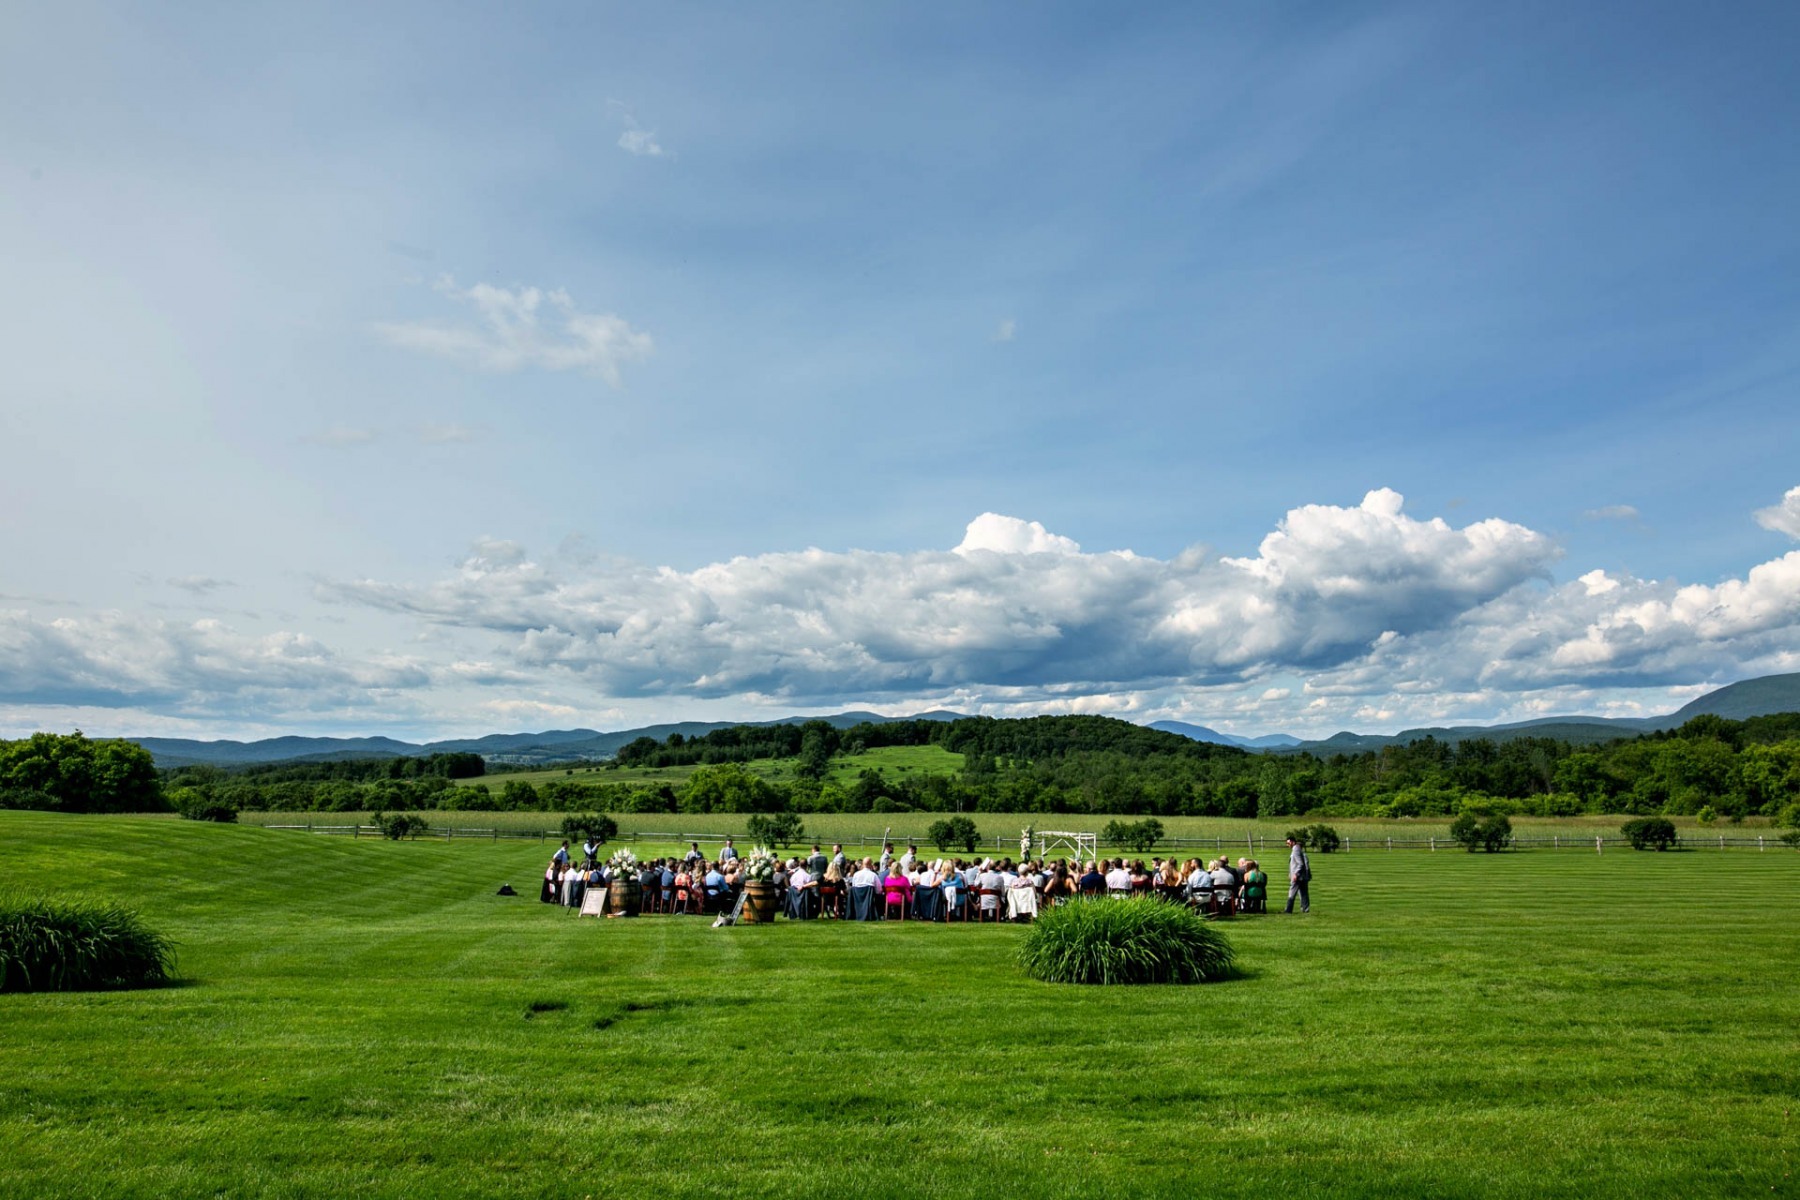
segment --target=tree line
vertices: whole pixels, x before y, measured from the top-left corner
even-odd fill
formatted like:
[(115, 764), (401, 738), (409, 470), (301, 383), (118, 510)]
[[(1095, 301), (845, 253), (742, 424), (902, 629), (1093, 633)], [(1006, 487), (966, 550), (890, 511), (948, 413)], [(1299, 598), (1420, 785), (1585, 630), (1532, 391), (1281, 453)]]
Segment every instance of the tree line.
[[(1130, 816), (1325, 817), (1443, 817), (1473, 810), (1511, 815), (1570, 816), (1585, 813), (1700, 816), (1704, 820), (1779, 815), (1800, 802), (1800, 713), (1735, 720), (1701, 715), (1677, 729), (1590, 746), (1550, 738), (1472, 739), (1453, 744), (1431, 738), (1354, 754), (1259, 753), (1199, 742), (1109, 718), (1085, 716), (870, 723), (839, 730), (822, 721), (793, 726), (739, 726), (692, 738), (640, 739), (616, 760), (622, 765), (697, 765), (687, 780), (660, 784), (568, 778), (538, 785), (515, 778), (492, 790), (457, 784), (477, 772), (478, 755), (454, 754), (422, 758), (267, 764), (249, 768), (186, 767), (159, 772), (135, 744), (49, 734), (0, 745), (0, 806), (99, 812), (166, 810), (201, 797), (246, 810), (308, 811), (517, 810), (639, 813), (978, 812), (1059, 813)], [(846, 781), (830, 778), (832, 762), (878, 747), (935, 745), (962, 756), (962, 770), (949, 774), (860, 772)], [(746, 764), (774, 757), (783, 769), (781, 778), (769, 779)], [(774, 745), (791, 752), (778, 756), (759, 753)]]

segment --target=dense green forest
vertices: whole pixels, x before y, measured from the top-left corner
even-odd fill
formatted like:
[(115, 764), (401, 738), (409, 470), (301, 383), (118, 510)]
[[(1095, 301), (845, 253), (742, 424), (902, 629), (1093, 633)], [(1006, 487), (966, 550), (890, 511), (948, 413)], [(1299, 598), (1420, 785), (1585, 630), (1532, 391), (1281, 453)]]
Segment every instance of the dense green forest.
[[(186, 767), (156, 773), (144, 751), (128, 744), (46, 734), (0, 746), (0, 806), (99, 811), (165, 810), (204, 801), (248, 810), (317, 811), (464, 809), (642, 812), (1013, 812), (1254, 817), (1325, 816), (1444, 816), (1475, 808), (1515, 815), (1566, 816), (1587, 813), (1698, 815), (1726, 820), (1784, 814), (1800, 803), (1800, 713), (1735, 720), (1701, 715), (1679, 728), (1591, 747), (1543, 737), (1445, 743), (1430, 738), (1355, 754), (1259, 753), (1194, 741), (1111, 718), (1085, 716), (897, 722), (836, 729), (825, 723), (734, 727), (691, 738), (641, 739), (620, 751), (619, 766), (700, 766), (681, 783), (593, 782), (572, 777), (536, 786), (516, 779), (493, 791), (454, 782), (483, 772), (479, 756), (447, 753), (423, 758), (280, 763), (238, 768)], [(935, 745), (964, 756), (959, 774), (887, 774), (867, 769), (844, 784), (826, 779), (832, 761), (881, 747)], [(791, 777), (772, 781), (744, 764), (783, 759)]]

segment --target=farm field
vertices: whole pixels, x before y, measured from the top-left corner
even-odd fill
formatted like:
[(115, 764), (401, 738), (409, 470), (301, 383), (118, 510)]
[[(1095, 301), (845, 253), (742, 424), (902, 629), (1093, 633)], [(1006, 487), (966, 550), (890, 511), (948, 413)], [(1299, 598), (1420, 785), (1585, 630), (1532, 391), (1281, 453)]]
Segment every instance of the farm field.
[[(536, 843), (363, 841), (153, 818), (82, 817), (0, 812), (0, 877), (21, 892), (126, 898), (180, 942), (183, 986), (128, 994), (0, 995), (0, 1194), (25, 1196), (232, 1195), (794, 1195), (821, 1178), (854, 1180), (858, 1195), (986, 1195), (995, 1177), (1034, 1196), (1545, 1195), (1639, 1196), (1653, 1188), (1702, 1195), (1794, 1195), (1794, 1068), (1800, 1044), (1800, 854), (1350, 854), (1318, 859), (1314, 914), (1230, 922), (1243, 976), (1205, 988), (1081, 989), (1028, 982), (1011, 963), (1017, 928), (803, 925), (713, 930), (704, 919), (581, 920), (535, 900)], [(494, 897), (502, 880), (526, 895)]]
[[(934, 745), (881, 747), (860, 754), (839, 756), (832, 760), (827, 778), (843, 786), (853, 782), (864, 769), (873, 769), (886, 774), (951, 774), (961, 770), (964, 756)], [(497, 790), (513, 779), (536, 785), (563, 779), (600, 783), (659, 783), (680, 784), (700, 768), (696, 766), (645, 767), (627, 766), (614, 767), (592, 764), (499, 774), (460, 781), (460, 785)], [(760, 759), (740, 764), (749, 773), (766, 779), (793, 781), (798, 759)]]
[[(1279, 843), (1289, 828), (1322, 820), (1352, 840), (1352, 846), (1431, 838), (1448, 840), (1449, 818), (1398, 819), (1322, 818), (1310, 816), (1253, 819), (1173, 816), (1160, 818), (1168, 838), (1216, 840), (1220, 849), (1243, 849), (1259, 839), (1264, 854)], [(875, 844), (889, 828), (897, 841), (913, 840), (926, 847), (925, 833), (932, 822), (952, 814), (914, 812), (906, 813), (802, 813), (807, 841)], [(717, 813), (711, 814), (614, 814), (623, 837), (654, 835), (672, 842), (733, 836), (742, 844), (748, 814)], [(1137, 819), (1105, 815), (969, 813), (985, 841), (1015, 854), (1021, 828), (1100, 831), (1108, 821)], [(565, 813), (426, 810), (421, 814), (436, 828), (518, 831), (556, 831)], [(1521, 837), (1562, 837), (1583, 842), (1590, 849), (1595, 834), (1616, 838), (1626, 817), (1617, 814), (1555, 818), (1512, 817), (1515, 834)], [(1693, 818), (1671, 817), (1684, 839), (1768, 837), (1772, 849), (1776, 844), (1768, 819), (1703, 824)], [(246, 811), (239, 815), (240, 823), (262, 825), (328, 825), (369, 824), (372, 813), (295, 813)]]

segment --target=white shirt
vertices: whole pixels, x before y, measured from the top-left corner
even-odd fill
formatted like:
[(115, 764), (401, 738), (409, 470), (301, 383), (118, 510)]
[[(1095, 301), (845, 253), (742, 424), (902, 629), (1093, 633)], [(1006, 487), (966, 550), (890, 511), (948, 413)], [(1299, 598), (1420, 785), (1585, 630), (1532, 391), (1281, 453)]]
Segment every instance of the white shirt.
[(789, 876), (789, 886), (796, 889), (806, 887), (811, 884), (812, 880), (811, 876), (804, 866), (797, 866)]
[(1188, 876), (1188, 885), (1193, 888), (1211, 887), (1211, 875), (1202, 868), (1197, 868)]
[(880, 886), (880, 876), (873, 870), (867, 867), (858, 869), (851, 878), (850, 882), (852, 886)]
[(1131, 876), (1129, 871), (1122, 867), (1116, 867), (1105, 875), (1107, 888), (1112, 891), (1130, 890), (1131, 884)]

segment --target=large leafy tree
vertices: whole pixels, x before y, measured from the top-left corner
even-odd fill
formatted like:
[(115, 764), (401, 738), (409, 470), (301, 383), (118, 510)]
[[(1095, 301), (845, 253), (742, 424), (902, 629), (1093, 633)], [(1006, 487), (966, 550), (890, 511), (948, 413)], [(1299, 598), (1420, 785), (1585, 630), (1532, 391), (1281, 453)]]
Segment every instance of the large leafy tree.
[(47, 797), (56, 811), (98, 813), (167, 811), (152, 755), (134, 742), (90, 740), (79, 731), (69, 734), (36, 733), (24, 740), (0, 744), (0, 796)]

